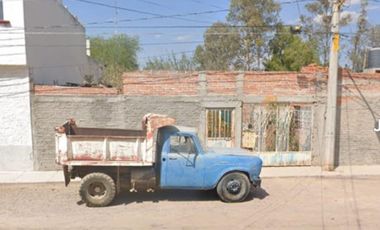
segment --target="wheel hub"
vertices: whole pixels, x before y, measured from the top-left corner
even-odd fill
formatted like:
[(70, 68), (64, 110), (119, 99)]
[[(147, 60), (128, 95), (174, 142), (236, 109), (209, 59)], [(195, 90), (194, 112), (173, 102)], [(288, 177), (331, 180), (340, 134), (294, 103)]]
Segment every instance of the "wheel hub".
[(239, 181), (235, 180), (232, 180), (227, 183), (227, 191), (232, 194), (236, 194), (235, 195), (239, 193), (241, 189), (241, 183)]
[(88, 192), (92, 197), (96, 198), (100, 198), (104, 196), (106, 192), (106, 190), (105, 186), (101, 183), (92, 183), (89, 187)]

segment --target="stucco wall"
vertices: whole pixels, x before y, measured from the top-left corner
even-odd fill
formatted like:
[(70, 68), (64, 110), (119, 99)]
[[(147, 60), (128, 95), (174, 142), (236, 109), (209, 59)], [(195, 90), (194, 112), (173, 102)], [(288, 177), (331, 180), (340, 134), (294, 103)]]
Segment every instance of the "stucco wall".
[(33, 154), (32, 147), (31, 124), (30, 101), (30, 87), (27, 69), (25, 66), (0, 66), (0, 121), (1, 125), (0, 132), (0, 171), (14, 170), (18, 171), (31, 170), (33, 169)]
[(66, 82), (79, 83), (83, 83), (83, 76), (88, 72), (88, 61), (86, 53), (86, 44), (85, 31), (83, 27), (73, 15), (57, 0), (35, 0), (31, 1), (25, 1), (25, 26), (27, 31), (26, 38), (26, 42), (27, 62), (30, 68), (31, 76), (34, 83), (41, 84), (65, 84)]

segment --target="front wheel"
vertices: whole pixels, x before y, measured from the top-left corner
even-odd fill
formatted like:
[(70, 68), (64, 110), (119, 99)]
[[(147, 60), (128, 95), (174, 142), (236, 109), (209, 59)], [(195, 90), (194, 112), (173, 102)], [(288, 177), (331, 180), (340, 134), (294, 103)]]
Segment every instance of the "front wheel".
[(102, 173), (92, 173), (87, 175), (82, 179), (79, 191), (81, 198), (86, 204), (87, 206), (94, 207), (101, 207), (106, 206), (111, 203), (114, 198), (116, 193), (116, 189), (114, 181), (111, 177), (106, 174)]
[(250, 182), (248, 178), (245, 174), (236, 172), (234, 173), (230, 173), (224, 176), (220, 181), (217, 186), (217, 192), (221, 200), (225, 202), (240, 202), (246, 199), (250, 192), (250, 186), (251, 186)]

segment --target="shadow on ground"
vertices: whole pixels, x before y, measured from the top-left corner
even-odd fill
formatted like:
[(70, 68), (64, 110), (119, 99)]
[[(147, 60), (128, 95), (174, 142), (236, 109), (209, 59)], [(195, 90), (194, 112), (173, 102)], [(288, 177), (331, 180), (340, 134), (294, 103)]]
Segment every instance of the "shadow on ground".
[[(182, 190), (160, 190), (152, 193), (142, 192), (133, 193), (127, 192), (123, 192), (119, 194), (111, 204), (111, 206), (123, 205), (127, 205), (133, 203), (138, 203), (149, 202), (158, 203), (161, 201), (200, 201), (198, 202), (207, 201), (212, 201), (221, 202), (215, 190), (204, 191)], [(262, 188), (258, 188), (252, 190), (252, 191), (245, 201), (245, 202), (250, 201), (254, 199), (263, 199), (270, 195)], [(83, 202), (79, 201), (78, 202), (79, 205), (83, 204)]]

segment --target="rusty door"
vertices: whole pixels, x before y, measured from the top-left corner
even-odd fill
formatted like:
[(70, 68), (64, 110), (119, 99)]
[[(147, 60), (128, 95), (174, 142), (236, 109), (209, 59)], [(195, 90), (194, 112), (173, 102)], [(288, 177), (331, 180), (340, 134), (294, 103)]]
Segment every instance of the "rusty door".
[(234, 109), (228, 108), (216, 108), (218, 109), (213, 108), (213, 109), (206, 109), (207, 118), (206, 122), (207, 146), (212, 147), (234, 147), (234, 141), (235, 137), (234, 128)]

